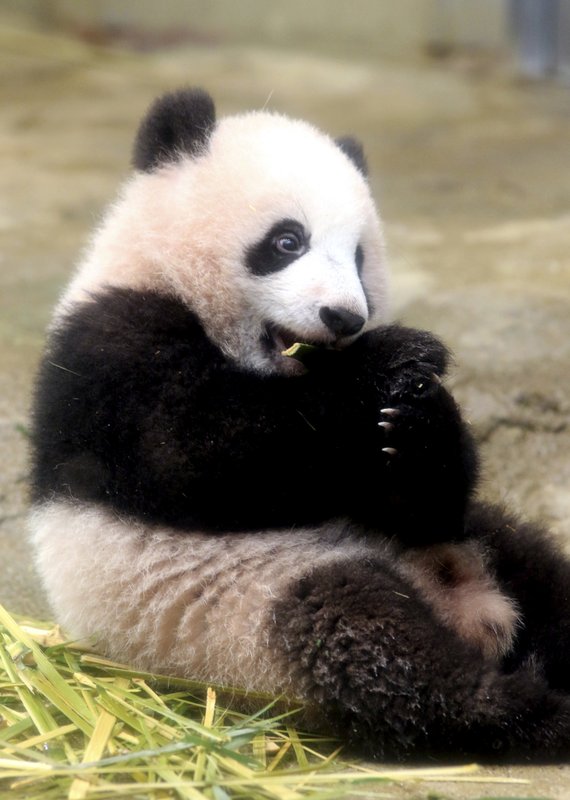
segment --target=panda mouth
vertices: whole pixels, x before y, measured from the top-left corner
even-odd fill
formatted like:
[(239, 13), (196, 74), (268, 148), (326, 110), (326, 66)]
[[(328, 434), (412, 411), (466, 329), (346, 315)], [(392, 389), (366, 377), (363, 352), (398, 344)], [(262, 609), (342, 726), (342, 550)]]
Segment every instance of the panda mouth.
[(286, 328), (272, 324), (267, 324), (262, 338), (264, 345), (271, 354), (275, 356), (282, 356), (284, 352), (297, 343), (307, 344), (317, 347), (325, 347), (330, 346), (330, 342), (323, 339), (318, 340), (313, 338), (300, 335)]

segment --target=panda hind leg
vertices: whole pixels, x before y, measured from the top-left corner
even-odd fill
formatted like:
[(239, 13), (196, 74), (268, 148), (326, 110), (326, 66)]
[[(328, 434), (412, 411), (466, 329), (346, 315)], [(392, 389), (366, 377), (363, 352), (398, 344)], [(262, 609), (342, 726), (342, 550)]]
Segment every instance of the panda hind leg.
[(317, 568), (293, 583), (275, 602), (271, 616), (271, 643), (289, 662), (293, 679), (308, 700), (319, 703), (341, 736), (370, 758), (397, 758), (437, 756), (467, 756), (490, 760), (554, 760), (570, 755), (570, 698), (550, 690), (545, 682), (524, 667), (506, 675), (434, 618), (430, 609), (388, 563), (378, 562), (334, 562)]
[(506, 669), (512, 671), (525, 663), (532, 665), (534, 670), (541, 673), (552, 688), (570, 692), (570, 560), (554, 537), (536, 523), (523, 522), (499, 506), (475, 502), (467, 514), (466, 535), (481, 542), (487, 554), (490, 569), (494, 572), (498, 584), (505, 593), (514, 599), (521, 614), (522, 622), (517, 633), (515, 648), (505, 664)]

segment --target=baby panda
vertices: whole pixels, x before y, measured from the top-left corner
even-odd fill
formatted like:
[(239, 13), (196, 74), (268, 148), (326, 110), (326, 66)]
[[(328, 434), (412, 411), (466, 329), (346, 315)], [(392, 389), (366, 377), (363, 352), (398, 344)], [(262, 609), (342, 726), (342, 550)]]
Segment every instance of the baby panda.
[[(365, 156), (355, 139), (332, 139), (305, 123), (262, 111), (217, 120), (211, 96), (200, 90), (180, 90), (156, 100), (141, 124), (134, 148), (134, 173), (109, 211), (56, 310), (37, 381), (34, 401), (31, 532), (38, 568), (57, 617), (73, 637), (90, 637), (106, 655), (148, 670), (284, 694), (318, 708), (327, 725), (369, 757), (398, 759), (448, 755), (548, 760), (570, 756), (570, 565), (545, 533), (475, 499), (477, 456), (470, 432), (443, 381), (449, 359), (444, 346), (430, 334), (386, 322), (386, 268), (382, 230), (367, 181)], [(283, 354), (295, 341), (311, 345), (303, 362)]]

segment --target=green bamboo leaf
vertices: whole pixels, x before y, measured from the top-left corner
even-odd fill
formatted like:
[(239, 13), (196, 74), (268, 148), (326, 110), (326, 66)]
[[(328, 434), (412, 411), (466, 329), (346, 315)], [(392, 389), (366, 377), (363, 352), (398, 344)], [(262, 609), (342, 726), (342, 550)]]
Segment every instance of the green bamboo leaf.
[[(277, 712), (284, 700), (261, 693), (255, 698), (260, 707), (251, 714), (242, 713), (235, 707), (243, 692), (219, 688), (207, 695), (207, 684), (147, 674), (80, 650), (77, 643), (63, 642), (58, 629), (40, 622), (19, 623), (4, 611), (0, 616), (0, 795), (15, 800), (115, 800), (161, 800), (166, 797), (194, 800), (334, 800), (344, 796), (369, 796), (369, 792), (394, 780), (515, 783), (514, 779), (474, 775), (475, 766), (385, 771), (339, 761), (339, 745), (329, 737), (301, 734), (294, 725), (291, 710)], [(255, 701), (249, 694), (248, 707)]]

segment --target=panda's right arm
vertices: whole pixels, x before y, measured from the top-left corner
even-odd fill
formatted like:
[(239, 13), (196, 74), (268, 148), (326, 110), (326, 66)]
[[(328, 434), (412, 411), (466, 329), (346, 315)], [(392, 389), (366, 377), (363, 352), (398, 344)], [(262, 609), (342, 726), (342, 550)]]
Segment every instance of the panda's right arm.
[[(340, 354), (340, 362), (329, 367), (336, 381), (345, 383), (350, 403), (356, 397), (362, 406), (354, 412), (364, 423), (359, 438), (361, 450), (367, 453), (374, 447), (376, 459), (372, 467), (359, 469), (347, 494), (351, 518), (373, 529), (380, 527), (384, 532), (396, 535), (401, 542), (414, 546), (460, 538), (465, 534), (465, 512), (478, 478), (478, 454), (471, 431), (453, 397), (441, 382), (449, 363), (449, 353), (443, 344), (429, 332), (396, 325), (381, 326), (362, 336), (349, 348)], [(382, 432), (382, 440), (374, 439), (373, 430), (375, 424)]]
[[(446, 358), (430, 336), (393, 327), (340, 354), (333, 353), (304, 377), (260, 376), (234, 368), (206, 336), (194, 317), (176, 301), (149, 293), (114, 290), (80, 307), (60, 324), (41, 370), (37, 390), (34, 433), (36, 455), (33, 483), (37, 500), (55, 493), (110, 504), (115, 510), (183, 527), (238, 530), (316, 523), (335, 516), (346, 515), (376, 528), (400, 528), (410, 512), (409, 498), (415, 498), (424, 523), (432, 514), (434, 490), (426, 460), (411, 458), (412, 470), (382, 450), (387, 443), (380, 410), (398, 399), (403, 410), (418, 404), (407, 391), (419, 375), (443, 370)], [(435, 382), (419, 405), (430, 414), (433, 431), (442, 415), (454, 414), (455, 405)], [(407, 430), (410, 414), (404, 413), (396, 440), (417, 450)]]

